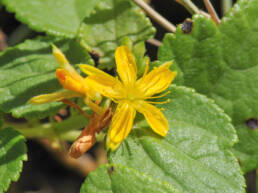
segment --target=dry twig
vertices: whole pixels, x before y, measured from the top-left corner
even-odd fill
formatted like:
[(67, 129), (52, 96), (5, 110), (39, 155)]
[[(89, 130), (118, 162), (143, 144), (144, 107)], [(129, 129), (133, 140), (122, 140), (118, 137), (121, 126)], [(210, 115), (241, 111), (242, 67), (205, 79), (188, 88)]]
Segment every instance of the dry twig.
[(148, 15), (155, 21), (163, 27), (169, 31), (173, 33), (175, 32), (176, 28), (176, 27), (167, 20), (152, 8), (146, 3), (142, 0), (134, 0), (135, 3), (144, 10), (147, 14)]
[(158, 47), (162, 45), (162, 42), (158, 41), (160, 40), (154, 39), (148, 39), (147, 42), (153, 45)]
[(183, 6), (192, 14), (201, 14), (208, 18), (210, 18), (210, 15), (205, 12), (201, 10), (190, 0), (175, 0), (175, 1)]
[(212, 20), (217, 24), (215, 25), (219, 25), (220, 21), (220, 20), (213, 6), (209, 0), (204, 0), (204, 3), (208, 11), (211, 16)]

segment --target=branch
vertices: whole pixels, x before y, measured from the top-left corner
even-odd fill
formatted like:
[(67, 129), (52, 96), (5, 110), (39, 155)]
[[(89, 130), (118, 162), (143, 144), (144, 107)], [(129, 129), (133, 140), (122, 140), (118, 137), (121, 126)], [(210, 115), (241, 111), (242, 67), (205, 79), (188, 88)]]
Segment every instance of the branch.
[(205, 12), (201, 10), (193, 3), (192, 2), (191, 0), (174, 0), (178, 3), (185, 7), (192, 15), (195, 14), (201, 14), (208, 18), (210, 18), (210, 15)]
[(212, 20), (217, 24), (215, 25), (219, 25), (220, 21), (220, 20), (214, 8), (209, 0), (204, 0), (204, 3), (208, 11), (211, 16)]
[(0, 29), (0, 51), (3, 51), (8, 47), (6, 41), (6, 36), (4, 32)]
[(148, 43), (153, 45), (157, 47), (161, 46), (162, 44), (163, 43), (156, 39), (148, 39), (147, 41)]
[(133, 0), (136, 4), (144, 10), (147, 14), (148, 15), (155, 21), (163, 27), (169, 31), (173, 33), (176, 31), (176, 27), (167, 20), (162, 16), (158, 13), (146, 3), (142, 0)]

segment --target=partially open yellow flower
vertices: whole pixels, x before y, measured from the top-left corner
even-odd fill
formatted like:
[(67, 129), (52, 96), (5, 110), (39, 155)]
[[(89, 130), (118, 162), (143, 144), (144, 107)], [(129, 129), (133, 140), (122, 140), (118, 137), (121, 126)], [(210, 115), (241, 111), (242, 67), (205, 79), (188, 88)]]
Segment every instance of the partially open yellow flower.
[(85, 101), (85, 103), (93, 109), (94, 111), (99, 113), (100, 114), (104, 112), (90, 100), (100, 100), (101, 98), (100, 94), (99, 94), (91, 87), (87, 86), (85, 79), (77, 72), (69, 62), (65, 56), (57, 47), (53, 45), (53, 54), (60, 65), (60, 66), (61, 67), (56, 70), (56, 75), (60, 83), (63, 87), (63, 88), (67, 90), (50, 94), (44, 94), (37, 96), (34, 97), (29, 100), (29, 103), (34, 104), (40, 104), (52, 102), (70, 98), (75, 97), (84, 97)]
[(110, 75), (92, 66), (81, 64), (80, 67), (83, 72), (89, 75), (86, 79), (86, 84), (90, 86), (103, 95), (111, 99), (116, 103), (118, 103), (116, 110), (112, 119), (107, 138), (107, 147), (114, 151), (128, 135), (132, 128), (134, 119), (137, 111), (143, 114), (153, 131), (162, 136), (167, 134), (169, 127), (168, 122), (161, 110), (153, 105), (155, 102), (148, 101), (148, 99), (157, 98), (162, 96), (152, 96), (165, 90), (171, 83), (177, 73), (173, 72), (169, 69), (171, 62), (164, 63), (164, 64), (148, 73), (148, 64), (147, 62), (145, 71), (142, 77), (137, 80), (137, 68), (134, 57), (130, 51), (126, 46), (121, 46), (116, 49), (115, 56), (117, 68), (117, 71), (121, 80)]

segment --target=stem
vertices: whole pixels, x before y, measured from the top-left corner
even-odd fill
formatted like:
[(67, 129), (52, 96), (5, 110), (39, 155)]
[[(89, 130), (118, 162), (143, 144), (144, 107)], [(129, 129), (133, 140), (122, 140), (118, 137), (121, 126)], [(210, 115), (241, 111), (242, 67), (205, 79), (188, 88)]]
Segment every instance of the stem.
[(208, 11), (211, 16), (212, 20), (217, 24), (215, 25), (219, 25), (220, 21), (220, 20), (213, 6), (210, 1), (211, 0), (204, 0), (204, 3)]
[(74, 131), (70, 131), (63, 133), (65, 134), (61, 134), (60, 138), (63, 140), (64, 140), (68, 141), (73, 142), (78, 138), (81, 133), (81, 131), (79, 130), (72, 130)]
[(148, 39), (147, 42), (157, 47), (161, 46), (162, 44), (163, 43), (156, 39)]
[(6, 36), (4, 32), (0, 29), (0, 51), (4, 51), (8, 46), (6, 42)]
[(32, 126), (31, 125), (27, 123), (23, 124), (7, 123), (7, 122), (4, 123), (4, 127), (11, 127), (15, 129), (25, 136), (27, 138), (36, 138), (34, 137), (43, 138), (41, 137), (46, 138), (56, 137), (58, 136), (64, 139), (73, 141), (74, 140), (79, 136), (79, 130), (78, 132), (72, 131), (70, 130), (73, 130), (84, 127), (88, 122), (88, 121), (84, 116), (80, 115), (76, 115), (59, 123), (55, 122), (51, 123), (39, 124)]
[(41, 125), (37, 125), (33, 127), (31, 127), (31, 125), (27, 123), (23, 124), (9, 123), (5, 122), (3, 126), (4, 127), (11, 127), (18, 131), (27, 138), (40, 137), (44, 137), (53, 136), (54, 134), (53, 129), (50, 123), (43, 124)]
[(232, 6), (233, 5), (232, 0), (221, 0), (221, 7), (223, 15), (225, 15), (227, 12)]
[(176, 27), (167, 20), (162, 16), (158, 13), (146, 3), (144, 1), (140, 0), (133, 0), (136, 4), (144, 10), (147, 14), (148, 15), (155, 21), (163, 27), (169, 31), (173, 33), (176, 31)]
[(193, 3), (192, 2), (191, 0), (174, 0), (178, 3), (185, 7), (192, 15), (195, 14), (201, 14), (208, 18), (211, 16), (205, 12), (201, 10)]

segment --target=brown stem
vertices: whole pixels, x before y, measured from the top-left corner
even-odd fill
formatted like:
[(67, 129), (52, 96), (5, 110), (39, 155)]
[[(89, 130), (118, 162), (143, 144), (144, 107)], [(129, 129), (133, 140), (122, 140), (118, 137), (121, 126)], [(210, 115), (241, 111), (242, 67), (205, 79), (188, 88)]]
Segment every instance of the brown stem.
[(208, 11), (211, 16), (212, 20), (217, 24), (215, 25), (219, 25), (220, 21), (220, 20), (213, 6), (209, 0), (204, 0), (204, 3)]
[(97, 113), (93, 113), (90, 120), (90, 124), (87, 126), (85, 128), (77, 139), (72, 145), (69, 151), (69, 155), (74, 158), (78, 158), (91, 148), (95, 143), (96, 142), (95, 133), (98, 133), (104, 128), (108, 125), (112, 117), (112, 113), (111, 108), (110, 108), (106, 110), (106, 112), (102, 115), (98, 115)]
[(0, 51), (3, 51), (8, 47), (6, 41), (6, 36), (2, 30), (0, 28)]

